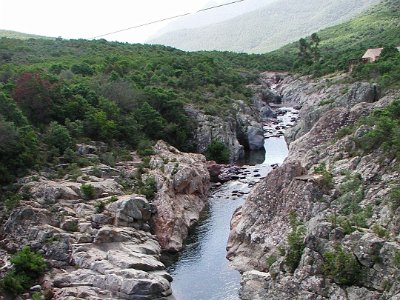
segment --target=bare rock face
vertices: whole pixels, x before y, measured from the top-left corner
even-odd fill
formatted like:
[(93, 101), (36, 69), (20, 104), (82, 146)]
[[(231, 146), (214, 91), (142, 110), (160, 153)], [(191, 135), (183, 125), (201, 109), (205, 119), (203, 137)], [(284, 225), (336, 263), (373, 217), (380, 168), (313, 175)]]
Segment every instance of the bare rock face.
[(164, 264), (160, 262), (161, 248), (155, 236), (150, 233), (150, 220), (156, 209), (142, 196), (133, 194), (123, 195), (122, 187), (112, 178), (96, 178), (89, 177), (90, 181), (84, 183), (92, 185), (93, 189), (92, 199), (84, 198), (81, 188), (82, 183), (63, 180), (53, 181), (42, 178), (37, 181), (27, 182), (22, 188), (29, 199), (23, 201), (12, 212), (0, 230), (1, 247), (9, 252), (15, 252), (25, 245), (29, 245), (32, 249), (41, 253), (47, 260), (52, 276), (46, 275), (41, 285), (53, 290), (54, 299), (159, 299), (169, 296), (172, 292), (170, 286), (171, 278), (165, 270)]
[(276, 85), (276, 91), (281, 95), (284, 102), (288, 102), (302, 107), (300, 114), (300, 119), (297, 126), (289, 130), (286, 135), (288, 143), (290, 143), (308, 132), (318, 120), (322, 116), (331, 109), (340, 107), (348, 109), (359, 103), (371, 103), (377, 101), (380, 95), (379, 89), (376, 85), (364, 82), (357, 82), (352, 85), (340, 83), (341, 77), (324, 79), (317, 81), (312, 81), (307, 77), (302, 77), (296, 78), (287, 76)]
[(196, 123), (196, 130), (194, 136), (194, 140), (197, 152), (204, 153), (213, 140), (217, 139), (221, 141), (227, 146), (230, 151), (230, 160), (235, 161), (242, 157), (245, 150), (256, 150), (263, 149), (263, 132), (259, 116), (260, 113), (256, 105), (250, 106), (242, 101), (237, 99), (232, 106), (235, 113), (226, 113), (223, 117), (219, 116), (208, 115), (201, 111), (192, 107), (187, 107), (186, 111)]
[(233, 265), (241, 270), (249, 270), (255, 268), (259, 270), (265, 270), (266, 266), (265, 253), (274, 249), (285, 240), (290, 229), (289, 222), (289, 216), (292, 211), (296, 211), (300, 218), (305, 220), (310, 218), (312, 212), (316, 209), (320, 209), (314, 203), (317, 197), (321, 195), (318, 185), (314, 182), (310, 181), (309, 182), (295, 179), (305, 174), (307, 170), (303, 168), (299, 162), (292, 162), (283, 165), (282, 167), (274, 170), (259, 184), (255, 188), (248, 197), (244, 205), (236, 212), (231, 224), (231, 231), (227, 248), (228, 252), (227, 256), (233, 263)]
[[(240, 292), (241, 299), (316, 299), (398, 299), (400, 295), (400, 286), (397, 279), (400, 275), (400, 269), (394, 258), (399, 255), (399, 208), (394, 209), (388, 200), (392, 186), (399, 186), (399, 171), (392, 166), (398, 163), (395, 159), (387, 157), (380, 149), (366, 155), (357, 149), (355, 139), (369, 132), (372, 126), (359, 126), (356, 120), (369, 114), (372, 110), (383, 107), (400, 96), (392, 93), (378, 100), (379, 90), (368, 83), (342, 84), (331, 84), (338, 78), (324, 79), (314, 82), (306, 78), (285, 77), (275, 87), (283, 100), (302, 105), (299, 122), (286, 136), (290, 144), (288, 157), (282, 165), (273, 171), (255, 187), (242, 207), (235, 212), (231, 222), (231, 232), (228, 244), (228, 257), (239, 270), (243, 271)], [(292, 234), (301, 229), (300, 239), (296, 242), (301, 244), (296, 263), (289, 267), (296, 244)], [(349, 124), (358, 126), (350, 133), (340, 137), (337, 132)], [(335, 259), (337, 268), (334, 273), (328, 266)], [(315, 168), (326, 169), (320, 174), (316, 174)], [(290, 224), (295, 213), (297, 225)], [(351, 270), (343, 270), (353, 263)]]
[(156, 207), (157, 213), (153, 218), (153, 226), (155, 234), (163, 250), (170, 251), (179, 251), (183, 245), (183, 240), (187, 237), (189, 228), (198, 221), (200, 213), (204, 208), (207, 202), (210, 183), (210, 176), (206, 166), (205, 156), (198, 154), (182, 153), (175, 148), (166, 144), (165, 142), (159, 141), (154, 147), (156, 154), (152, 158), (150, 162), (151, 174), (156, 177), (157, 185), (157, 193), (152, 203)]

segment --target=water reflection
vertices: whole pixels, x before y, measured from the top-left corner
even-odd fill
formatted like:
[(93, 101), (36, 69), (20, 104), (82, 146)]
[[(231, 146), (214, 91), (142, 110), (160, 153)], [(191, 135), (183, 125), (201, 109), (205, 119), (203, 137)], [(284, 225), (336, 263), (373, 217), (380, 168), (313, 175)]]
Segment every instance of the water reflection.
[(254, 182), (265, 176), (271, 169), (270, 164), (282, 163), (287, 154), (287, 148), (283, 137), (266, 139), (265, 143), (266, 152), (262, 151), (262, 158), (258, 153), (254, 153), (256, 157), (249, 157), (248, 162), (257, 160), (258, 164), (254, 166), (243, 166), (249, 175), (244, 179), (234, 180), (225, 184), (217, 190), (213, 192), (209, 200), (209, 204), (198, 224), (193, 228), (184, 250), (180, 253), (172, 257), (168, 256), (169, 262), (168, 271), (173, 278), (172, 289), (176, 300), (239, 300), (238, 292), (240, 285), (240, 274), (231, 267), (226, 257), (226, 246), (230, 228), (230, 220), (236, 208), (242, 205)]

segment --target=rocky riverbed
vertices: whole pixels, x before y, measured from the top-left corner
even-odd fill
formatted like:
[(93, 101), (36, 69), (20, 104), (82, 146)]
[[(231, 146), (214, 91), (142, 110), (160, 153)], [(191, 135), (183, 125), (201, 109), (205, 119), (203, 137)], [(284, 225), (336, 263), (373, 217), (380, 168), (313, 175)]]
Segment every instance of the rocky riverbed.
[[(233, 213), (237, 216), (240, 210), (237, 210), (257, 184), (261, 180), (273, 169), (283, 162), (287, 154), (287, 146), (283, 137), (276, 136), (265, 140), (265, 158), (263, 162), (257, 165), (227, 166), (220, 165), (210, 162), (208, 167), (215, 183), (209, 199), (209, 204), (201, 220), (188, 240), (183, 251), (173, 260), (175, 260), (168, 269), (173, 279), (172, 283), (173, 295), (178, 299), (196, 299), (200, 300), (217, 299), (239, 299), (240, 276), (238, 272), (233, 269), (226, 258), (226, 243), (230, 230), (230, 220)], [(270, 118), (268, 127), (266, 119), (264, 126), (265, 132), (278, 126), (284, 130), (298, 118), (297, 110), (290, 108), (281, 108), (276, 111), (277, 118)]]
[[(397, 162), (387, 158), (380, 150), (367, 155), (356, 151), (355, 138), (363, 133), (362, 128), (357, 128), (351, 134), (340, 136), (337, 132), (349, 124), (357, 126), (357, 120), (376, 109), (384, 107), (400, 96), (396, 92), (381, 96), (377, 87), (368, 83), (346, 83), (343, 75), (314, 81), (306, 77), (282, 77), (274, 89), (283, 100), (301, 106), (299, 122), (284, 134), (289, 144), (289, 154), (284, 163), (266, 176), (249, 195), (240, 210), (234, 215), (228, 245), (228, 257), (236, 268), (243, 272), (240, 293), (241, 299), (389, 299), (393, 300), (400, 298), (399, 266), (396, 260), (400, 250), (399, 229), (399, 208), (393, 210), (389, 200), (391, 188), (398, 185), (398, 169), (391, 167)], [(350, 201), (357, 212), (347, 212), (344, 208)]]

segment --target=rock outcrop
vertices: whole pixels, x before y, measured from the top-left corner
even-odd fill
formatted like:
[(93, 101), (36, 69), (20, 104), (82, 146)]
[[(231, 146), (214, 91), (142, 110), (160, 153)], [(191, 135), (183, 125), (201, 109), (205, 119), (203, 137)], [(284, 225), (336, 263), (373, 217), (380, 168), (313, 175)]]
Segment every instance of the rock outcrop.
[[(161, 260), (161, 250), (179, 251), (190, 227), (198, 220), (200, 213), (206, 204), (210, 181), (204, 155), (183, 153), (163, 142), (159, 141), (154, 148), (155, 153), (148, 163), (142, 161), (132, 152), (132, 161), (119, 162), (114, 168), (101, 164), (80, 169), (77, 177), (66, 175), (62, 179), (52, 180), (40, 175), (27, 177), (20, 180), (21, 188), (24, 198), (10, 213), (0, 230), (0, 253), (4, 253), (4, 265), (0, 270), (0, 275), (10, 267), (9, 254), (20, 250), (22, 246), (27, 245), (44, 256), (51, 271), (45, 275), (37, 289), (51, 289), (55, 299), (164, 299), (172, 293), (170, 285), (172, 280)], [(149, 178), (154, 179), (155, 197), (149, 199), (132, 191), (145, 184)], [(80, 155), (90, 156), (97, 155), (99, 149), (94, 146), (79, 145)]]
[(398, 183), (399, 171), (392, 167), (396, 162), (388, 158), (379, 149), (365, 156), (357, 150), (354, 139), (370, 130), (362, 125), (350, 134), (338, 135), (339, 130), (349, 124), (356, 125), (359, 118), (378, 108), (384, 107), (398, 96), (388, 95), (378, 100), (378, 90), (368, 83), (342, 84), (338, 86), (328, 86), (335, 78), (314, 82), (309, 79), (286, 77), (276, 87), (284, 100), (301, 105), (300, 120), (296, 126), (291, 129), (286, 137), (290, 143), (289, 154), (283, 165), (272, 171), (253, 190), (242, 207), (235, 212), (231, 224), (231, 232), (228, 244), (228, 257), (239, 270), (243, 271), (240, 294), (241, 299), (400, 299), (400, 287), (398, 280), (400, 273), (398, 258), (400, 254), (399, 225), (399, 208), (393, 210), (388, 200), (391, 188)]
[(206, 161), (204, 156), (200, 154), (184, 153), (160, 140), (155, 146), (155, 155), (151, 157), (149, 174), (155, 177), (157, 185), (157, 193), (153, 201), (153, 203), (156, 208), (157, 212), (153, 220), (153, 228), (159, 242), (163, 250), (175, 252), (181, 250), (183, 245), (183, 240), (188, 236), (188, 229), (198, 221), (201, 212), (204, 208), (206, 204), (210, 185), (210, 176), (206, 166)]
[(230, 161), (236, 161), (243, 156), (245, 150), (256, 150), (263, 149), (263, 132), (259, 116), (260, 112), (257, 110), (258, 106), (254, 104), (251, 106), (239, 100), (232, 102), (232, 112), (225, 112), (223, 116), (211, 115), (205, 113), (193, 107), (186, 107), (186, 111), (196, 124), (196, 128), (194, 136), (194, 142), (197, 152), (204, 153), (213, 140), (220, 140), (227, 146), (230, 151)]

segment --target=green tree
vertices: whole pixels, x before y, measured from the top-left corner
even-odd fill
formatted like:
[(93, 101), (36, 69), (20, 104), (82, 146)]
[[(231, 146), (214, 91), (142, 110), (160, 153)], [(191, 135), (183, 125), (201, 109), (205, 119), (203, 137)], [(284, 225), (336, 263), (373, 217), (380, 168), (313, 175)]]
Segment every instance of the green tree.
[(380, 55), (380, 59), (384, 60), (389, 59), (395, 57), (399, 55), (399, 52), (397, 48), (393, 45), (390, 45), (383, 48), (381, 53)]
[(207, 148), (206, 152), (205, 153), (207, 160), (214, 160), (218, 163), (228, 163), (230, 155), (229, 150), (222, 141), (218, 140), (213, 140)]
[(0, 115), (2, 115), (6, 121), (11, 122), (13, 122), (17, 127), (24, 126), (28, 125), (28, 121), (22, 112), (17, 106), (14, 100), (9, 97), (9, 96), (2, 92), (0, 92)]
[(84, 126), (84, 130), (87, 135), (92, 138), (106, 141), (110, 141), (115, 136), (116, 132), (116, 124), (114, 121), (107, 118), (107, 114), (101, 110), (93, 109), (87, 113), (85, 117)]
[(54, 147), (58, 149), (60, 154), (62, 155), (67, 148), (73, 148), (74, 144), (73, 140), (67, 128), (64, 126), (54, 121), (55, 122), (51, 122), (47, 131), (45, 138), (46, 143), (51, 147)]
[(138, 122), (142, 127), (144, 133), (151, 139), (161, 139), (164, 135), (165, 121), (157, 110), (154, 109), (151, 105), (146, 102), (144, 102), (140, 108), (136, 112), (136, 118)]

